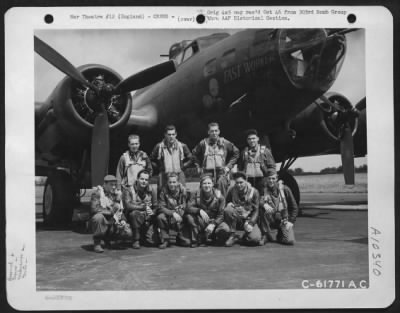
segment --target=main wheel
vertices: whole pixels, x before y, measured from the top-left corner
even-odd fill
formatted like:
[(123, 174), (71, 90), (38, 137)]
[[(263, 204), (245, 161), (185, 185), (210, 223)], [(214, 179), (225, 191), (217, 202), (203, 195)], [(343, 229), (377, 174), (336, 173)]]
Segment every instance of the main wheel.
[(45, 225), (52, 225), (67, 224), (71, 222), (72, 218), (75, 194), (74, 193), (73, 183), (70, 175), (63, 171), (56, 171), (47, 178), (43, 196), (43, 216)]
[(284, 184), (290, 188), (293, 195), (297, 204), (298, 206), (300, 202), (300, 191), (297, 182), (293, 176), (286, 171), (284, 170), (280, 170), (279, 173), (279, 179), (283, 180)]

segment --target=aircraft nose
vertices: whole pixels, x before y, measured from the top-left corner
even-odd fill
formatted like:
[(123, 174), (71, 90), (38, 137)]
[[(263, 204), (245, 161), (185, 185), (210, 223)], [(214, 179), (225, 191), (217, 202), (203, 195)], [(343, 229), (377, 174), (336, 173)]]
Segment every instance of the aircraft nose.
[(305, 88), (324, 92), (328, 90), (335, 80), (343, 63), (346, 47), (344, 35), (328, 35), (324, 29), (282, 29), (279, 33), (279, 54), (283, 68), (292, 84), (299, 88)]

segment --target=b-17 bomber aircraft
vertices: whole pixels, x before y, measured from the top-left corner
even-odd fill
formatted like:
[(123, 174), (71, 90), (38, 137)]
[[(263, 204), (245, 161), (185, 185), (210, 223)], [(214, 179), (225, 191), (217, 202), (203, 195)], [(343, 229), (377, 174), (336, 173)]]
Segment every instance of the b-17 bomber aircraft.
[(56, 87), (45, 102), (35, 104), (35, 175), (48, 177), (44, 193), (43, 210), (45, 224), (70, 222), (73, 209), (79, 202), (80, 189), (86, 189), (101, 184), (106, 173), (114, 173), (121, 153), (126, 149), (127, 134), (138, 133), (141, 137), (141, 149), (148, 152), (162, 137), (165, 126), (172, 123), (177, 127), (180, 139), (192, 148), (205, 136), (208, 122), (218, 122), (224, 136), (241, 148), (245, 144), (244, 131), (250, 128), (256, 128), (263, 143), (270, 147), (276, 162), (281, 162), (280, 176), (293, 191), (296, 201), (300, 201), (299, 188), (294, 178), (288, 173), (288, 169), (298, 157), (332, 154), (341, 154), (346, 184), (354, 184), (354, 157), (366, 156), (366, 98), (361, 99), (355, 106), (342, 94), (328, 92), (339, 74), (346, 52), (346, 34), (357, 29), (248, 29), (233, 34), (217, 33), (191, 40), (183, 40), (171, 46), (168, 54), (169, 60), (124, 79), (112, 69), (102, 65), (90, 64), (75, 68), (64, 56), (35, 36), (35, 52), (67, 75)]

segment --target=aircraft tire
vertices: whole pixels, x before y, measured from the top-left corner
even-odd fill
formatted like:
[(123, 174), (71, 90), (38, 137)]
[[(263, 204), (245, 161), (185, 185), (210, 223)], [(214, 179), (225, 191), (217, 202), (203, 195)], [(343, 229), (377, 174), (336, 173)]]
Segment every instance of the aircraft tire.
[(279, 171), (279, 179), (282, 179), (285, 185), (289, 187), (291, 190), (297, 204), (298, 206), (300, 202), (300, 192), (299, 187), (296, 180), (295, 179), (291, 174), (284, 170), (280, 170), (282, 171)]
[(71, 223), (74, 203), (74, 191), (73, 184), (70, 174), (59, 170), (52, 173), (47, 179), (43, 195), (43, 214), (44, 224), (47, 226), (63, 225)]

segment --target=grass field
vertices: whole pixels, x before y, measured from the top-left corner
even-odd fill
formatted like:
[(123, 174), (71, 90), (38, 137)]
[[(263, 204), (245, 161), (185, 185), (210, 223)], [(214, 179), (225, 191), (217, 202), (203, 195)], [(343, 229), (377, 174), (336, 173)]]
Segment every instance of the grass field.
[(299, 186), (301, 193), (305, 193), (309, 192), (316, 193), (330, 192), (345, 193), (367, 193), (368, 188), (368, 184), (367, 173), (356, 173), (355, 178), (355, 186), (345, 185), (344, 180), (343, 174), (332, 174), (318, 175), (296, 176), (295, 177)]

